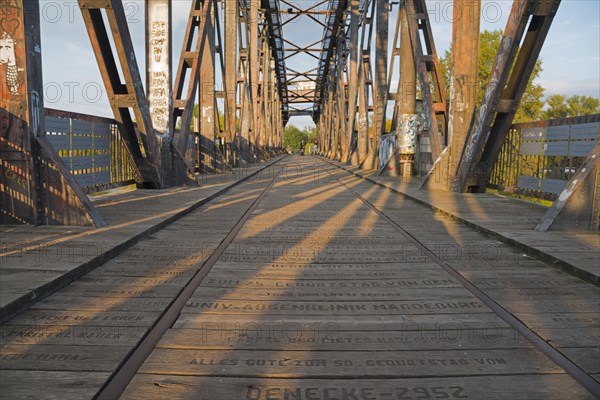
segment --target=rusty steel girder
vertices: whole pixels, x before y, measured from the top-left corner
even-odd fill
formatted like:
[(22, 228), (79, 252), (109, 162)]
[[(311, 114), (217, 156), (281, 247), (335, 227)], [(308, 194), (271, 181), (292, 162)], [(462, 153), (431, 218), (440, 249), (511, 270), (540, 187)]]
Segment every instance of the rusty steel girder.
[[(402, 5), (406, 6), (408, 29), (411, 40), (413, 57), (422, 96), (423, 108), (431, 145), (432, 160), (436, 160), (443, 150), (445, 143), (447, 120), (446, 101), (440, 66), (436, 50), (425, 0), (403, 0)], [(421, 43), (420, 34), (424, 37), (425, 49)], [(430, 73), (433, 79), (431, 83)]]
[[(122, 2), (118, 0), (78, 0), (79, 5), (83, 18), (101, 73), (113, 113), (123, 133), (123, 137), (143, 180), (139, 184), (145, 187), (156, 188), (162, 187), (162, 176), (160, 151), (152, 124), (149, 106), (144, 90)], [(115, 59), (111, 42), (111, 36), (114, 43), (117, 56), (119, 62)], [(119, 65), (124, 78), (125, 82), (121, 81), (119, 74)], [(104, 15), (109, 23), (106, 27)]]
[(39, 4), (39, 0), (17, 0), (2, 7), (2, 23), (0, 27), (0, 46), (2, 50), (0, 57), (0, 224), (71, 225), (105, 226), (104, 222), (46, 137), (44, 114)]
[(545, 39), (561, 1), (515, 0), (502, 39), (481, 104), (475, 113), (456, 173), (453, 190), (461, 192), (484, 192), (492, 170), (534, 68)]

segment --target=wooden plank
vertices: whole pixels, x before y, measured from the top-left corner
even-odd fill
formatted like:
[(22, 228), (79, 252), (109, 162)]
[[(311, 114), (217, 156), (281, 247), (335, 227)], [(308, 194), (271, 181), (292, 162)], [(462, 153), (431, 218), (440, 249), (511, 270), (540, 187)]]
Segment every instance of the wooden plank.
[[(79, 400), (87, 398), (92, 398), (98, 390), (108, 378), (111, 374), (104, 372), (96, 372), (78, 371), (74, 372), (62, 371), (16, 371), (4, 370), (1, 372), (0, 387), (0, 392), (8, 398), (15, 399), (33, 399), (50, 398), (55, 392), (62, 400)], [(32, 384), (23, 384), (27, 382)]]
[(600, 324), (600, 318), (597, 312), (591, 313), (579, 313), (575, 311), (568, 313), (536, 313), (535, 310), (529, 310), (526, 312), (516, 312), (515, 314), (520, 319), (526, 322), (529, 326), (546, 329), (583, 328), (592, 328), (596, 329)]
[(340, 289), (329, 289), (325, 290), (318, 288), (267, 289), (261, 288), (250, 289), (244, 288), (226, 288), (202, 287), (192, 296), (191, 300), (208, 299), (214, 299), (218, 301), (229, 300), (268, 300), (280, 302), (301, 300), (308, 301), (345, 301), (349, 300), (358, 301), (403, 300), (430, 300), (434, 298), (441, 298), (447, 301), (454, 301), (465, 298), (465, 293), (463, 287), (445, 288), (437, 288), (434, 295), (429, 289), (422, 289), (406, 288), (400, 291), (392, 289), (387, 290), (365, 289), (358, 290)]
[(36, 345), (40, 344), (47, 345), (81, 346), (85, 345), (120, 346), (125, 346), (129, 348), (135, 345), (146, 331), (148, 327), (130, 326), (104, 326), (101, 320), (96, 322), (88, 324), (44, 325), (37, 325), (15, 324), (11, 323), (0, 326), (0, 342), (3, 346), (8, 345)]
[(96, 325), (101, 321), (102, 325), (107, 327), (118, 326), (149, 326), (153, 324), (157, 316), (157, 313), (146, 312), (142, 311), (132, 312), (127, 312), (123, 311), (119, 312), (72, 311), (50, 310), (31, 310), (14, 318), (10, 321), (12, 324), (33, 325), (45, 325), (67, 324), (82, 325), (89, 324)]
[(576, 278), (552, 279), (543, 279), (543, 277), (537, 278), (507, 278), (499, 280), (490, 276), (490, 278), (475, 278), (471, 280), (474, 283), (479, 287), (483, 289), (492, 289), (513, 288), (517, 289), (532, 288), (555, 287), (561, 286), (566, 287), (573, 287), (582, 286), (582, 281)]
[(212, 270), (207, 277), (218, 279), (224, 279), (233, 276), (240, 280), (244, 280), (250, 278), (261, 280), (301, 280), (305, 279), (316, 280), (359, 280), (363, 279), (367, 280), (378, 279), (415, 279), (427, 275), (437, 279), (451, 278), (438, 265), (431, 263), (413, 265), (414, 270), (406, 268), (402, 269), (379, 271), (353, 271), (349, 272), (341, 271), (332, 271), (314, 270), (309, 273), (302, 273), (302, 271), (295, 271), (289, 272), (285, 271), (267, 272), (242, 269), (228, 269)]
[(484, 304), (474, 298), (464, 297), (456, 301), (439, 300), (413, 301), (391, 301), (369, 302), (339, 301), (341, 302), (321, 301), (313, 302), (309, 301), (301, 302), (244, 301), (228, 300), (223, 301), (197, 298), (190, 300), (183, 309), (182, 313), (218, 314), (224, 316), (231, 314), (257, 314), (262, 315), (266, 314), (273, 315), (333, 315), (337, 316), (350, 315), (377, 315), (463, 313), (489, 313), (490, 311)]
[(176, 286), (181, 287), (190, 279), (186, 277), (144, 277), (142, 278), (125, 276), (121, 277), (116, 277), (100, 276), (96, 277), (88, 276), (84, 276), (78, 281), (80, 284), (93, 285), (103, 284), (104, 285), (127, 285), (150, 286)]
[(564, 348), (564, 347), (560, 349), (561, 352), (571, 359), (576, 360), (577, 365), (589, 374), (595, 374), (600, 373), (600, 349), (597, 347), (593, 347), (583, 348), (579, 347), (573, 348)]
[(577, 299), (581, 301), (596, 300), (600, 294), (600, 289), (597, 288), (590, 285), (581, 285), (581, 287), (563, 287), (543, 288), (507, 289), (490, 289), (485, 291), (495, 299), (518, 298), (553, 299), (559, 298), (564, 299), (573, 300)]
[[(255, 279), (294, 279), (298, 280), (305, 279), (316, 280), (320, 279), (329, 280), (337, 279), (341, 280), (350, 279), (412, 279), (421, 277), (425, 275), (440, 279), (451, 277), (438, 265), (430, 261), (419, 263), (409, 264), (400, 268), (369, 271), (333, 271), (313, 270), (305, 274), (300, 271), (277, 271), (273, 272), (269, 271), (241, 269), (233, 268), (211, 270), (209, 276), (218, 280), (233, 275), (238, 279), (243, 280), (251, 277)], [(462, 274), (469, 279), (496, 277), (500, 280), (507, 278), (518, 279), (559, 279), (564, 277), (568, 280), (573, 278), (557, 270), (550, 269), (541, 271), (531, 270), (513, 270), (505, 271), (500, 269), (496, 271), (482, 271), (478, 270), (468, 271), (463, 271)]]
[(70, 296), (84, 300), (87, 298), (95, 298), (100, 301), (108, 297), (117, 298), (130, 298), (135, 297), (142, 298), (146, 297), (157, 298), (173, 298), (179, 292), (180, 288), (169, 286), (156, 287), (148, 286), (128, 286), (122, 287), (111, 285), (95, 285), (91, 287), (88, 285), (80, 285), (74, 283), (61, 290), (57, 295), (64, 297)]
[(139, 310), (143, 310), (147, 312), (162, 312), (171, 302), (173, 297), (152, 297), (140, 298), (134, 295), (125, 298), (121, 297), (103, 296), (78, 297), (70, 296), (64, 296), (56, 294), (40, 300), (31, 306), (30, 309), (35, 310), (65, 310), (72, 311), (76, 310), (87, 311), (103, 311), (107, 310), (116, 311), (127, 311), (134, 312)]
[(223, 350), (235, 351), (240, 350), (314, 351), (382, 351), (415, 350), (471, 350), (514, 348), (529, 348), (533, 347), (526, 339), (511, 328), (498, 326), (491, 324), (483, 329), (471, 329), (463, 324), (450, 324), (427, 328), (416, 324), (412, 326), (407, 323), (403, 330), (371, 332), (339, 331), (332, 329), (303, 329), (300, 325), (290, 324), (284, 329), (257, 329), (256, 325), (242, 326), (223, 323), (212, 326), (208, 324), (204, 329), (170, 329), (156, 347), (168, 349)]
[(201, 286), (206, 287), (232, 287), (255, 288), (321, 288), (325, 289), (344, 288), (392, 288), (415, 287), (458, 287), (459, 283), (455, 280), (449, 277), (424, 279), (420, 278), (411, 279), (377, 280), (314, 280), (309, 279), (299, 280), (289, 280), (287, 281), (258, 279), (238, 280), (234, 278), (217, 279), (208, 277), (203, 280)]
[(379, 378), (459, 376), (464, 375), (475, 376), (505, 374), (521, 374), (562, 373), (562, 369), (554, 364), (538, 351), (526, 349), (517, 349), (458, 351), (454, 350), (440, 351), (333, 352), (327, 351), (316, 353), (309, 352), (279, 351), (274, 352), (237, 350), (233, 353), (229, 351), (162, 349), (158, 348), (152, 353), (140, 369), (141, 373), (177, 375), (212, 376), (300, 378)]
[(66, 371), (111, 372), (118, 366), (125, 355), (130, 351), (127, 347), (97, 346), (53, 345), (37, 344), (36, 346), (22, 345), (9, 345), (0, 347), (0, 370), (31, 370), (54, 371)]
[(543, 327), (533, 326), (532, 329), (547, 341), (555, 347), (559, 348), (576, 347), (600, 347), (600, 331), (597, 326), (584, 327), (571, 329), (567, 328), (558, 328), (554, 329), (549, 327)]
[(593, 400), (593, 396), (566, 374), (540, 375), (516, 375), (489, 377), (451, 377), (392, 379), (290, 379), (202, 377), (190, 376), (138, 374), (124, 393), (122, 399), (137, 400), (175, 398), (183, 400), (211, 399), (228, 400), (314, 400), (331, 400), (335, 399), (354, 400), (368, 400), (413, 399), (424, 398), (518, 400), (529, 400), (533, 398), (552, 400), (562, 400), (568, 398), (576, 398), (584, 400)]
[(304, 330), (318, 329), (342, 331), (377, 331), (400, 330), (417, 325), (426, 330), (437, 329), (441, 326), (462, 327), (466, 329), (483, 329), (488, 326), (494, 326), (503, 327), (508, 325), (493, 313), (468, 314), (414, 314), (381, 316), (377, 318), (366, 316), (337, 316), (333, 322), (330, 316), (262, 315), (259, 320), (253, 315), (236, 314), (228, 315), (226, 321), (218, 314), (201, 314), (183, 313), (172, 327), (179, 329), (212, 329), (219, 324), (226, 322), (227, 326), (258, 327), (262, 330), (277, 329), (283, 329), (289, 326), (299, 326)]
[(127, 276), (131, 277), (160, 276), (192, 276), (197, 270), (199, 266), (195, 263), (184, 263), (178, 262), (166, 265), (160, 261), (157, 262), (149, 261), (145, 263), (136, 261), (127, 260), (126, 262), (122, 262), (102, 265), (104, 266), (95, 270), (90, 276), (94, 276), (98, 277), (105, 276)]

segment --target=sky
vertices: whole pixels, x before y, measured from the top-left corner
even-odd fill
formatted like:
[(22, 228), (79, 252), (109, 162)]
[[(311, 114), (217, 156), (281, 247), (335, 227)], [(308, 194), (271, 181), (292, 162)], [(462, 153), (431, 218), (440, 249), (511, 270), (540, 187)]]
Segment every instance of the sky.
[[(44, 95), (45, 107), (111, 117), (112, 114), (95, 57), (76, 0), (41, 0), (41, 17)], [(560, 94), (568, 96), (581, 95), (600, 97), (600, 0), (563, 0), (551, 27), (540, 56), (544, 66), (538, 82), (546, 89), (545, 95)], [(452, 1), (446, 0), (426, 1), (438, 55), (442, 56), (451, 45), (452, 19)], [(144, 2), (139, 0), (124, 0), (123, 3), (136, 53), (139, 68), (144, 77)], [(504, 30), (512, 4), (510, 0), (482, 0), (481, 30)], [(307, 17), (301, 17), (283, 28), (284, 37), (299, 45), (305, 45), (322, 38), (322, 28)], [(190, 0), (173, 0), (173, 48), (174, 70), (177, 65), (190, 6)], [(302, 71), (315, 67), (317, 61), (305, 54), (287, 59), (286, 66)], [(312, 126), (311, 117), (294, 117), (289, 122), (299, 127)], [(396, 5), (390, 14), (390, 36), (394, 33)], [(303, 9), (317, 2), (313, 0), (294, 0)], [(290, 16), (281, 16), (284, 21)]]

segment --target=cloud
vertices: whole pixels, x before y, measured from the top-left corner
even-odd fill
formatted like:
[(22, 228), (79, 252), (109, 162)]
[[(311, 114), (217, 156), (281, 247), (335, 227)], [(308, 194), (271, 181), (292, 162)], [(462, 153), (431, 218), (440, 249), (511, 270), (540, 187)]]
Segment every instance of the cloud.
[(559, 94), (568, 96), (579, 95), (583, 95), (595, 97), (600, 97), (600, 81), (580, 80), (546, 80), (540, 79), (539, 83), (546, 89), (546, 95)]

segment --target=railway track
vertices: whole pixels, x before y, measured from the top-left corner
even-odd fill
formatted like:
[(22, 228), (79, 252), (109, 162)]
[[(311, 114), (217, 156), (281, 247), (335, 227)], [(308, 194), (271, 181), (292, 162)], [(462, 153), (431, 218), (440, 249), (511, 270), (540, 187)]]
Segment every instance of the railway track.
[[(588, 365), (597, 358), (584, 355), (597, 341), (597, 322), (558, 322), (548, 327), (539, 322), (549, 315), (567, 316), (566, 311), (543, 310), (539, 321), (515, 308), (530, 301), (541, 307), (556, 301), (555, 292), (567, 299), (597, 298), (598, 289), (529, 258), (517, 261), (487, 260), (487, 264), (504, 266), (493, 277), (475, 260), (449, 260), (443, 249), (430, 241), (441, 233), (419, 229), (416, 220), (433, 217), (430, 209), (409, 202), (314, 159), (305, 157), (277, 164), (271, 175), (245, 183), (145, 240), (132, 251), (100, 268), (97, 273), (47, 299), (20, 317), (15, 326), (54, 315), (54, 321), (79, 311), (80, 318), (145, 318), (124, 336), (121, 350), (111, 363), (88, 351), (88, 359), (106, 363), (100, 385), (88, 389), (97, 399), (142, 398), (281, 399), (286, 398), (318, 399), (363, 396), (355, 398), (477, 398), (488, 389), (488, 398), (506, 398), (518, 392), (525, 398), (562, 398), (566, 392), (585, 399), (575, 380), (594, 398), (600, 396), (599, 384)], [(472, 240), (475, 248), (496, 242), (465, 226), (458, 233), (446, 227), (448, 241), (464, 245), (457, 237)], [(264, 326), (262, 335), (239, 334), (240, 326)], [(487, 333), (491, 325), (503, 333), (495, 340), (484, 340), (475, 336)], [(449, 331), (458, 340), (440, 340), (439, 334)], [(581, 333), (592, 332), (586, 345), (574, 330)], [(290, 339), (289, 327), (306, 333)], [(512, 381), (535, 387), (510, 388)], [(536, 388), (536, 383), (548, 381), (548, 388)], [(11, 372), (33, 368), (14, 365)], [(50, 346), (47, 339), (36, 342), (38, 346)], [(457, 332), (470, 332), (473, 337), (460, 336)], [(109, 348), (97, 345), (96, 353)], [(112, 296), (105, 295), (112, 284)]]

